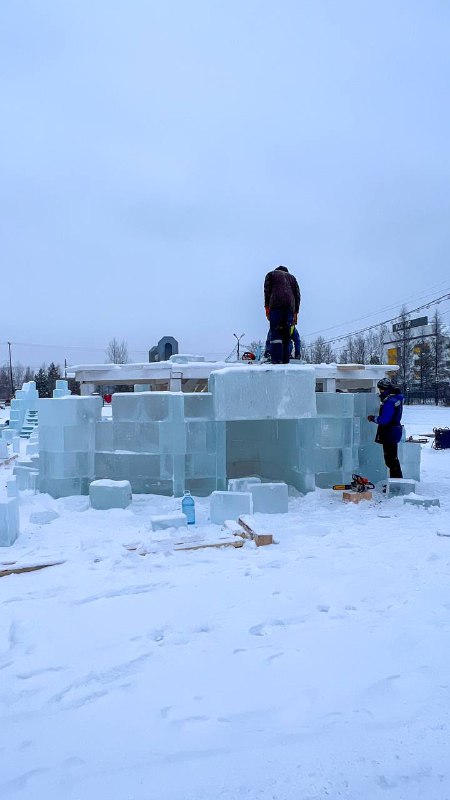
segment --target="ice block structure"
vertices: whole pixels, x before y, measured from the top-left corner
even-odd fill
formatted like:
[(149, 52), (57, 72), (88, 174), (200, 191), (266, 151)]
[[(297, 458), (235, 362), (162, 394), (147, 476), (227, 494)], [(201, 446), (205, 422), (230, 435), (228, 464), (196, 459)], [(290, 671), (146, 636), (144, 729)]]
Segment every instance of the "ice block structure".
[[(39, 401), (40, 429), (40, 489), (58, 497), (68, 494), (87, 494), (91, 480), (129, 481), (133, 492), (182, 496), (186, 489), (198, 496), (226, 490), (229, 479), (229, 489), (251, 492), (253, 483), (281, 482), (296, 488), (303, 493), (350, 481), (353, 471), (362, 474), (374, 483), (387, 477), (382, 447), (375, 443), (376, 426), (367, 421), (368, 414), (378, 414), (379, 400), (373, 392), (316, 392), (315, 366), (307, 365), (248, 366), (219, 368), (209, 374), (209, 392), (145, 391), (113, 394), (111, 418), (101, 417), (102, 398), (68, 396)], [(420, 479), (420, 445), (402, 441), (399, 452), (405, 478)], [(266, 490), (254, 489), (262, 495)]]
[[(348, 483), (355, 471), (375, 482), (387, 478), (382, 447), (375, 442), (376, 426), (367, 421), (368, 414), (378, 414), (379, 400), (375, 393), (315, 392), (314, 367), (304, 366), (258, 368), (257, 376), (231, 368), (214, 373), (210, 376), (210, 387), (213, 393), (217, 418), (226, 419), (227, 478), (234, 479), (249, 475), (256, 475), (267, 481), (282, 481), (295, 487), (303, 493), (314, 490), (315, 486), (326, 488), (338, 483)], [(398, 449), (405, 476), (420, 479), (420, 445), (403, 442)]]
[(31, 381), (23, 384), (22, 389), (15, 391), (15, 398), (11, 400), (10, 421), (10, 428), (16, 430), (22, 438), (28, 438), (31, 433), (37, 425), (38, 404), (39, 398), (35, 382)]
[(101, 420), (102, 399), (98, 397), (88, 397), (69, 396), (61, 398), (39, 400), (39, 471), (39, 488), (41, 492), (46, 492), (56, 498), (71, 495), (89, 495), (89, 485), (95, 478), (95, 446), (96, 424)]
[(225, 465), (225, 424), (215, 420), (212, 397), (209, 393), (189, 394), (166, 392), (138, 392), (140, 393), (114, 394), (112, 400), (112, 423), (102, 419), (96, 426), (96, 449), (95, 466), (96, 478), (108, 478), (114, 480), (130, 480), (133, 493), (149, 493), (181, 496), (186, 489), (195, 495), (208, 495), (217, 488), (225, 488), (226, 482)]

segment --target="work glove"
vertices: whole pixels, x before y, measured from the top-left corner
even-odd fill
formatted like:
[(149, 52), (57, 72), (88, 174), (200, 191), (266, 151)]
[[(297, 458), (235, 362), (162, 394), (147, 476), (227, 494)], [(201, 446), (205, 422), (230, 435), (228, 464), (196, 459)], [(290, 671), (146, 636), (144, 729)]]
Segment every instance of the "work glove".
[(269, 320), (270, 314), (269, 307), (265, 307), (265, 311), (267, 320)]
[(367, 418), (369, 422), (375, 422), (375, 416), (373, 415), (368, 415), (368, 417)]

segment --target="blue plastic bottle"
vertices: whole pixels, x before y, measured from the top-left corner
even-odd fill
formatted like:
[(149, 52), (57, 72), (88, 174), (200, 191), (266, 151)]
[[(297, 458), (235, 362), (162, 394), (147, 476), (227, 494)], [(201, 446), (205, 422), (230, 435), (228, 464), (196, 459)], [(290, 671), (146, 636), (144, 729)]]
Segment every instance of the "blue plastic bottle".
[(194, 499), (191, 495), (189, 491), (185, 491), (182, 501), (182, 511), (186, 516), (187, 520), (187, 524), (195, 524), (195, 504)]

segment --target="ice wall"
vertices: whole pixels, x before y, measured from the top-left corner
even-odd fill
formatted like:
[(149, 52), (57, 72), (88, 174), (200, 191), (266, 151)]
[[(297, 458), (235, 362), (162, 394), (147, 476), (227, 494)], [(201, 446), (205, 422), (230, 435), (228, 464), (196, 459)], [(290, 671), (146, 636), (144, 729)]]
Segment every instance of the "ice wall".
[(133, 492), (163, 494), (179, 496), (187, 489), (198, 495), (207, 495), (216, 488), (225, 487), (225, 425), (214, 420), (212, 395), (208, 393), (190, 394), (163, 392), (141, 392), (137, 394), (114, 394), (112, 400), (113, 422), (100, 421), (96, 426), (96, 445), (95, 470), (97, 479), (130, 480)]
[[(101, 418), (102, 400), (98, 397), (63, 397), (39, 402), (40, 428), (40, 489), (58, 497), (68, 494), (88, 494), (90, 481), (96, 479), (129, 480), (134, 493), (151, 493), (180, 496), (186, 488), (196, 495), (209, 495), (213, 490), (226, 490), (227, 480), (254, 474), (267, 481), (282, 481), (304, 492), (350, 481), (352, 472), (359, 472), (375, 482), (386, 477), (382, 448), (374, 442), (377, 427), (367, 421), (367, 414), (378, 413), (379, 399), (374, 393), (315, 393), (315, 367), (278, 365), (267, 367), (255, 366), (222, 369), (211, 374), (208, 393), (150, 392), (114, 394), (112, 401), (112, 418)], [(399, 450), (405, 477), (420, 478), (420, 446), (404, 442)]]
[(10, 421), (10, 427), (18, 431), (22, 428), (27, 411), (36, 411), (38, 407), (39, 397), (34, 380), (23, 384), (22, 389), (15, 391), (15, 398), (11, 400)]
[(101, 397), (89, 397), (68, 396), (60, 398), (41, 399), (38, 406), (39, 416), (39, 488), (41, 492), (46, 492), (56, 498), (71, 495), (89, 495), (89, 484), (95, 477), (95, 444), (96, 424), (101, 418), (102, 401)]

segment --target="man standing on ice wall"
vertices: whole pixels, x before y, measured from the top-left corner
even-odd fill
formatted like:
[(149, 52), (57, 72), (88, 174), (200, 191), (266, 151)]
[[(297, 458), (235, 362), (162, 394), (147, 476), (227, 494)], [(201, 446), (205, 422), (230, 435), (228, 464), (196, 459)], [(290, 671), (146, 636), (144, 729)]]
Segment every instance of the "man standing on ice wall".
[(297, 320), (301, 299), (299, 286), (296, 279), (285, 266), (280, 266), (266, 274), (264, 283), (264, 300), (266, 316), (270, 324), (271, 360), (273, 364), (289, 364), (290, 348), (290, 331), (292, 326), (297, 324)]
[(375, 441), (383, 445), (385, 465), (389, 470), (390, 478), (399, 478), (403, 477), (398, 455), (398, 445), (402, 436), (402, 427), (401, 422), (403, 407), (403, 396), (399, 388), (394, 386), (388, 378), (382, 378), (377, 384), (379, 391), (381, 404), (378, 416), (369, 415), (368, 420), (378, 425)]

